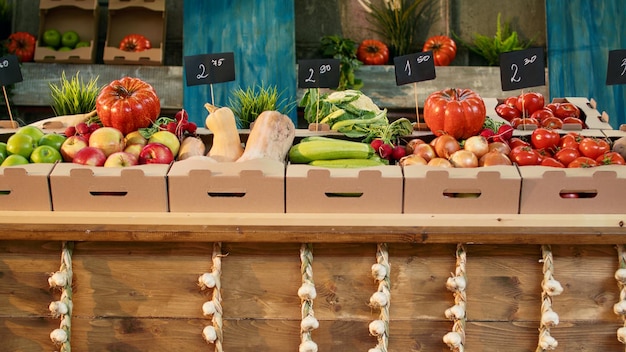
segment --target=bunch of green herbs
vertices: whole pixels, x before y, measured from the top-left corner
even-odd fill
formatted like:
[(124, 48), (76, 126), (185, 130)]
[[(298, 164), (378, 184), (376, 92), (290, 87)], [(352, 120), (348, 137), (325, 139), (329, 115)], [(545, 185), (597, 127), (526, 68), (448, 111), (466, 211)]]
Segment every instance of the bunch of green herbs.
[(327, 36), (323, 36), (320, 41), (320, 47), (323, 57), (330, 58), (334, 58), (340, 60), (340, 74), (339, 83), (336, 90), (359, 89), (363, 86), (362, 80), (357, 78), (355, 74), (356, 69), (362, 64), (357, 58), (357, 54), (358, 44), (353, 40), (336, 35), (329, 35)]
[(79, 77), (79, 72), (69, 80), (66, 77), (65, 71), (63, 71), (58, 85), (51, 82), (49, 84), (52, 100), (52, 108), (56, 116), (71, 115), (92, 112), (96, 107), (96, 100), (101, 89), (97, 84), (98, 76), (91, 78), (86, 84), (83, 79)]
[(249, 87), (245, 89), (239, 88), (232, 91), (232, 95), (229, 99), (229, 105), (237, 119), (237, 128), (249, 128), (251, 123), (255, 121), (260, 114), (265, 111), (278, 111), (284, 114), (288, 114), (296, 107), (296, 101), (292, 101), (283, 95), (285, 90), (279, 92), (277, 87), (273, 85), (266, 86), (262, 84), (255, 87)]

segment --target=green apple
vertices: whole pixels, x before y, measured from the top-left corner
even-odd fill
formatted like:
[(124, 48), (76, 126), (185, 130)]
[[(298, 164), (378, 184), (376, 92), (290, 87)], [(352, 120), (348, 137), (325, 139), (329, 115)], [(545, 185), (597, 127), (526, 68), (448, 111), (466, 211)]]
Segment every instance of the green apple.
[(47, 46), (52, 48), (55, 49), (59, 47), (61, 43), (61, 34), (58, 30), (54, 29), (49, 29), (44, 32), (42, 37), (43, 43)]
[(37, 143), (30, 135), (26, 134), (17, 134), (17, 133), (10, 136), (7, 141), (7, 152), (10, 154), (16, 155), (15, 154), (23, 156), (24, 158), (28, 158), (37, 145), (35, 144)]
[(58, 133), (47, 133), (38, 140), (38, 144), (39, 146), (44, 145), (48, 145), (53, 147), (57, 150), (61, 150), (60, 149), (63, 143), (67, 138), (65, 135)]
[(17, 134), (25, 134), (31, 136), (36, 143), (45, 135), (45, 132), (39, 128), (35, 126), (30, 125), (26, 125), (26, 126), (21, 127), (14, 133)]
[(90, 47), (90, 42), (86, 41), (81, 41), (77, 43), (75, 47), (76, 48), (86, 47)]
[(63, 160), (62, 156), (58, 150), (51, 146), (47, 145), (40, 145), (34, 149), (30, 156), (30, 162), (35, 163), (54, 163), (58, 161), (62, 161)]
[(73, 49), (69, 47), (65, 47), (65, 46), (60, 48), (56, 51), (64, 52), (73, 50)]
[(61, 41), (62, 48), (63, 47), (67, 47), (71, 49), (75, 48), (75, 47), (80, 40), (80, 38), (77, 32), (75, 31), (67, 31), (62, 34)]
[(0, 166), (4, 167), (11, 166), (29, 164), (29, 160), (26, 158), (18, 154), (14, 154), (7, 156), (7, 157), (0, 165)]
[(166, 130), (160, 130), (152, 135), (149, 139), (147, 143), (160, 143), (167, 146), (175, 157), (176, 157), (180, 148), (180, 141), (176, 135)]
[(7, 146), (8, 145), (4, 142), (0, 142), (0, 163), (4, 161), (8, 155)]

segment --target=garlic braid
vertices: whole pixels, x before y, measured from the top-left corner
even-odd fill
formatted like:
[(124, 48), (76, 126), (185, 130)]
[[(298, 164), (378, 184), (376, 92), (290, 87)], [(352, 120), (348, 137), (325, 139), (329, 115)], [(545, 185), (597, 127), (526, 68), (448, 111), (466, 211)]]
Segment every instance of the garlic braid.
[(466, 292), (467, 279), (466, 270), (466, 251), (463, 244), (458, 244), (456, 251), (456, 263), (455, 272), (448, 279), (446, 283), (446, 288), (454, 294), (454, 305), (445, 311), (445, 316), (449, 319), (453, 321), (453, 327), (451, 331), (444, 335), (443, 340), (450, 348), (454, 352), (465, 352), (465, 329), (467, 316), (466, 315), (466, 303), (467, 299)]
[(542, 352), (550, 350), (555, 350), (558, 345), (558, 341), (550, 335), (550, 328), (558, 325), (559, 321), (559, 317), (557, 313), (552, 310), (552, 297), (561, 294), (563, 289), (560, 283), (554, 279), (553, 274), (554, 270), (552, 253), (550, 245), (541, 245), (543, 269), (542, 291), (541, 318), (539, 332), (539, 341), (535, 352)]
[(622, 327), (618, 328), (617, 333), (617, 338), (622, 344), (626, 344), (626, 249), (624, 245), (618, 245), (617, 247), (619, 263), (619, 267), (616, 271), (614, 276), (617, 282), (618, 287), (620, 291), (620, 301), (614, 305), (613, 309), (616, 314), (621, 317), (622, 323)]
[(377, 337), (377, 345), (368, 351), (373, 352), (387, 352), (388, 348), (389, 330), (389, 317), (390, 295), (390, 269), (388, 247), (387, 243), (378, 243), (376, 255), (377, 263), (372, 265), (371, 269), (373, 278), (378, 285), (377, 290), (370, 298), (370, 307), (381, 309), (378, 319), (373, 321), (369, 325), (369, 331), (371, 335)]
[(203, 337), (207, 343), (215, 345), (215, 351), (219, 352), (223, 352), (223, 316), (221, 289), (221, 258), (225, 256), (222, 252), (222, 244), (216, 241), (213, 246), (212, 261), (212, 268), (211, 272), (202, 274), (199, 279), (199, 285), (202, 290), (207, 289), (212, 289), (211, 300), (204, 303), (202, 308), (204, 315), (211, 318), (212, 325), (207, 325), (203, 330)]
[(301, 343), (299, 347), (299, 352), (318, 352), (318, 345), (312, 340), (312, 331), (319, 327), (319, 321), (314, 317), (313, 301), (316, 297), (316, 292), (313, 277), (312, 264), (313, 260), (312, 245), (310, 244), (301, 244), (300, 250), (301, 272), (302, 277), (301, 286), (298, 292), (301, 302), (301, 328), (300, 332), (301, 338)]
[[(61, 319), (59, 328), (54, 330), (50, 333), (50, 337), (54, 344), (60, 346), (59, 352), (71, 352), (71, 346), (70, 342), (71, 338), (71, 320), (73, 308), (72, 295), (72, 282), (73, 278), (72, 259), (72, 255), (74, 246), (74, 242), (62, 242), (61, 263), (59, 271), (53, 274), (48, 280), (49, 284), (51, 288), (57, 288), (61, 290), (60, 300), (51, 303), (49, 307), (52, 315)], [(61, 280), (55, 280), (56, 276), (62, 278)]]

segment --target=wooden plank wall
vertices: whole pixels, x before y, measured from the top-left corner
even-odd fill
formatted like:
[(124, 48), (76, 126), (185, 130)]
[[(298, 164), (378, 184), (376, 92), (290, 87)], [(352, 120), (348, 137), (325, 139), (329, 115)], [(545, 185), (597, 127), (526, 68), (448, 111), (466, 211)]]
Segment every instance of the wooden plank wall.
[(599, 108), (609, 113), (611, 125), (616, 129), (622, 124), (626, 123), (626, 88), (622, 85), (606, 86), (608, 55), (609, 50), (626, 49), (626, 9), (622, 0), (548, 0), (546, 5), (549, 84), (551, 97), (584, 97), (596, 99)]
[[(296, 94), (295, 23), (294, 0), (269, 0), (265, 1), (247, 0), (228, 1), (216, 0), (185, 0), (183, 12), (183, 29), (184, 35), (183, 56), (227, 52), (234, 52), (235, 60), (235, 81), (226, 83), (213, 84), (214, 105), (226, 106), (232, 90), (237, 88), (248, 89), (259, 85), (276, 86), (279, 92), (284, 91), (284, 97), (295, 100)], [(207, 113), (203, 106), (207, 102), (212, 102), (211, 86), (207, 85), (189, 87), (183, 84), (183, 106), (196, 121), (203, 124)], [(296, 111), (294, 110), (291, 117), (296, 122)]]
[[(202, 315), (201, 305), (210, 298), (210, 291), (201, 291), (197, 284), (198, 275), (211, 270), (212, 243), (160, 243), (76, 242), (73, 255), (74, 285), (72, 327), (72, 348), (77, 351), (213, 351), (200, 337), (203, 327), (212, 323)], [(301, 283), (299, 244), (223, 243), (222, 290), (224, 317), (224, 349), (228, 351), (295, 351), (299, 345), (300, 301), (296, 293)], [(540, 314), (542, 269), (540, 245), (467, 245), (467, 351), (518, 352), (534, 350), (537, 343)], [(613, 306), (619, 299), (619, 290), (613, 275), (618, 266), (617, 250), (612, 246), (600, 245), (552, 245), (555, 278), (564, 286), (564, 292), (553, 299), (553, 310), (559, 314), (560, 324), (550, 330), (562, 351), (616, 351), (625, 348), (617, 341), (616, 331), (623, 323), (613, 312)], [(391, 267), (390, 352), (433, 351), (449, 350), (441, 339), (453, 326), (444, 316), (444, 311), (453, 304), (453, 295), (445, 288), (445, 282), (455, 268), (455, 245), (418, 245), (389, 243), (389, 260)], [(376, 244), (313, 244), (313, 276), (318, 294), (313, 308), (321, 326), (311, 334), (320, 351), (366, 351), (376, 345), (375, 337), (369, 336), (368, 323), (379, 316), (377, 310), (368, 306), (369, 298), (377, 289), (369, 269), (375, 261)], [(61, 244), (56, 242), (0, 241), (0, 333), (4, 350), (29, 352), (53, 349), (48, 334), (60, 324), (48, 311), (48, 304), (60, 295), (48, 287), (47, 277), (59, 268)]]

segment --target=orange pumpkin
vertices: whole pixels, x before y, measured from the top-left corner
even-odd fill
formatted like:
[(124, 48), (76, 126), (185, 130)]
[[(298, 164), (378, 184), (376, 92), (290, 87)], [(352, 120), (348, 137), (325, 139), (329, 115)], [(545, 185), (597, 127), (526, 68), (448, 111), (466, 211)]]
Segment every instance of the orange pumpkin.
[(457, 139), (465, 139), (478, 134), (482, 129), (486, 116), (486, 109), (483, 99), (475, 92), (469, 89), (449, 88), (431, 93), (424, 103), (423, 113), (425, 122), (431, 131), (437, 136), (444, 134), (448, 134)]

